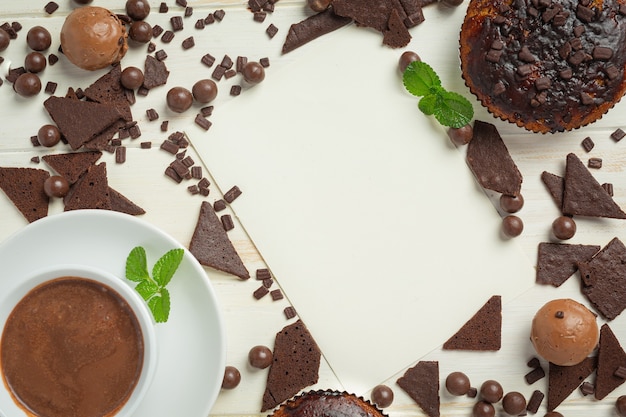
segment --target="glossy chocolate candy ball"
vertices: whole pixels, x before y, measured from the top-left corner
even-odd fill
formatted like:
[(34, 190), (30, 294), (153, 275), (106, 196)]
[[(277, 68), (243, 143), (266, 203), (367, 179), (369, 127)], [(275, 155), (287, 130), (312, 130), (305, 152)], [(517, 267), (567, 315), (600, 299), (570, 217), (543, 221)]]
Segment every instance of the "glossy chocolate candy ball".
[(168, 91), (166, 98), (168, 107), (173, 111), (178, 113), (182, 113), (189, 109), (193, 103), (193, 98), (192, 93), (188, 90), (182, 87), (174, 87)]
[(45, 56), (39, 52), (34, 51), (26, 55), (25, 60), (24, 66), (27, 71), (33, 73), (38, 73), (42, 71), (46, 68), (47, 64), (47, 60)]
[(27, 36), (27, 43), (29, 47), (35, 51), (43, 51), (48, 49), (51, 45), (52, 39), (49, 31), (41, 26), (34, 26), (28, 31)]
[(226, 389), (232, 389), (236, 388), (239, 384), (241, 380), (241, 375), (239, 371), (236, 367), (232, 366), (226, 366), (221, 388)]
[(508, 213), (515, 213), (522, 209), (524, 202), (522, 195), (518, 195), (514, 196), (502, 194), (499, 201), (502, 210)]
[(265, 72), (263, 67), (259, 62), (250, 61), (244, 66), (242, 70), (242, 74), (246, 82), (253, 84), (257, 84), (263, 81), (265, 77)]
[(315, 11), (316, 12), (321, 12), (327, 9), (330, 5), (332, 1), (333, 0), (307, 0), (307, 4), (311, 10)]
[(142, 86), (144, 79), (144, 75), (142, 70), (138, 68), (133, 66), (129, 66), (122, 71), (120, 77), (120, 81), (123, 87), (128, 88), (126, 89), (134, 90)]
[(472, 410), (472, 417), (495, 417), (495, 410), (494, 406), (490, 403), (485, 401), (478, 401), (474, 406)]
[(371, 401), (379, 407), (384, 408), (389, 407), (393, 403), (394, 397), (393, 390), (389, 386), (385, 385), (378, 385), (372, 390), (371, 397)]
[(460, 146), (468, 144), (471, 140), (473, 136), (473, 128), (470, 124), (466, 124), (466, 125), (459, 128), (450, 128), (447, 133), (449, 137), (453, 143)]
[(576, 224), (573, 218), (566, 216), (559, 216), (552, 224), (552, 229), (554, 236), (558, 239), (562, 240), (566, 240), (571, 238), (575, 235), (576, 231)]
[(505, 235), (509, 237), (516, 237), (520, 235), (523, 231), (523, 224), (522, 220), (518, 217), (514, 215), (509, 215), (504, 218), (502, 224), (502, 230)]
[(497, 403), (502, 399), (503, 395), (503, 389), (500, 383), (494, 380), (487, 380), (481, 385), (480, 390), (480, 394), (482, 399), (487, 402), (492, 403)]
[(517, 416), (521, 414), (526, 408), (527, 403), (525, 397), (521, 393), (514, 391), (508, 393), (503, 397), (502, 402), (503, 410), (508, 414), (512, 416)]
[(144, 21), (136, 21), (131, 24), (129, 31), (129, 37), (134, 41), (141, 43), (147, 43), (151, 41), (153, 35), (152, 26), (148, 23)]
[(255, 368), (264, 369), (270, 366), (273, 360), (273, 356), (272, 352), (268, 347), (260, 345), (255, 346), (249, 351), (248, 358), (250, 365)]
[(470, 388), (470, 381), (467, 375), (462, 372), (452, 372), (447, 376), (445, 383), (446, 388), (449, 393), (453, 395), (458, 396), (466, 395)]
[(60, 142), (61, 136), (59, 129), (55, 125), (47, 124), (41, 127), (38, 131), (37, 136), (38, 142), (43, 146), (47, 147), (51, 147)]
[(15, 92), (24, 97), (31, 97), (36, 95), (40, 92), (42, 87), (40, 78), (36, 74), (32, 73), (24, 73), (17, 78), (13, 86)]
[(44, 192), (50, 197), (54, 197), (61, 198), (66, 196), (69, 190), (69, 183), (64, 177), (56, 175), (52, 175), (44, 181)]
[(125, 7), (126, 7), (126, 12), (129, 17), (134, 20), (143, 20), (149, 15), (150, 11), (150, 3), (146, 0), (127, 0)]
[(199, 102), (204, 104), (208, 103), (212, 101), (216, 98), (218, 93), (218, 89), (217, 85), (213, 80), (207, 79), (203, 79), (196, 82), (192, 88), (192, 94), (195, 100)]
[(10, 37), (9, 35), (5, 30), (0, 28), (0, 52), (3, 51), (8, 48), (8, 47), (10, 43)]
[(413, 51), (404, 51), (406, 52), (402, 53), (399, 59), (399, 64), (398, 62), (400, 72), (404, 72), (410, 63), (417, 61), (421, 61), (421, 59), (417, 53)]
[(621, 395), (623, 396), (618, 397), (615, 403), (616, 411), (619, 417), (626, 417), (626, 395)]

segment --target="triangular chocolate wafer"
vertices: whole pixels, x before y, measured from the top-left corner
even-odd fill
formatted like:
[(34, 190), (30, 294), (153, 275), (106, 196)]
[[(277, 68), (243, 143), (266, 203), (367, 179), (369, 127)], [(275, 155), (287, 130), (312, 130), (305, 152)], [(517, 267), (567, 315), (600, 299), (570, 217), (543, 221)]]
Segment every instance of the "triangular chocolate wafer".
[(564, 180), (563, 177), (544, 171), (541, 175), (541, 179), (559, 210), (562, 211), (563, 203)]
[(77, 152), (45, 155), (42, 158), (54, 171), (67, 180), (70, 185), (75, 183), (80, 177), (91, 166), (101, 157), (102, 153), (100, 152), (93, 152)]
[[(604, 324), (600, 330), (600, 337), (598, 355), (597, 371), (594, 395), (596, 399), (600, 400), (604, 398), (625, 382), (623, 371), (626, 371), (626, 354), (615, 335), (608, 325)], [(621, 367), (622, 375), (617, 372)]]
[(112, 210), (120, 212), (131, 215), (140, 215), (145, 214), (145, 210), (139, 206), (122, 194), (109, 186), (109, 195), (110, 199), (111, 209)]
[(561, 285), (578, 270), (577, 263), (589, 261), (601, 248), (597, 245), (569, 244), (541, 242), (538, 246), (538, 251), (536, 277), (536, 283), (546, 285), (551, 285), (558, 287)]
[(406, 46), (411, 40), (411, 36), (400, 15), (397, 9), (393, 9), (391, 12), (388, 23), (388, 29), (383, 32), (383, 44), (395, 48), (400, 48)]
[(606, 320), (614, 320), (626, 307), (626, 247), (618, 238), (614, 238), (589, 261), (578, 264), (581, 276), (582, 286), (581, 291)]
[(439, 367), (437, 361), (420, 361), (413, 367), (408, 369), (396, 382), (422, 409), (429, 417), (440, 417), (439, 378)]
[(596, 368), (597, 364), (597, 357), (588, 357), (579, 364), (570, 366), (561, 366), (549, 363), (548, 396), (547, 407), (548, 411), (552, 411), (566, 399)]
[(126, 102), (126, 96), (121, 81), (121, 65), (114, 65), (109, 72), (103, 75), (84, 90), (85, 97), (86, 97), (90, 100), (102, 103)]
[(144, 66), (144, 80), (143, 87), (147, 89), (151, 89), (161, 85), (165, 85), (169, 76), (169, 71), (168, 71), (164, 62), (158, 60), (151, 55), (147, 55)]
[(282, 53), (285, 54), (321, 36), (336, 30), (352, 22), (352, 18), (338, 16), (333, 11), (331, 7), (324, 11), (310, 16), (304, 20), (290, 26), (289, 30), (282, 48)]
[(292, 397), (305, 388), (318, 382), (319, 374), (319, 369), (321, 358), (321, 352), (315, 341), (302, 321), (298, 320), (292, 324), (284, 327), (281, 331), (276, 334), (273, 352), (273, 361), (269, 370), (262, 405), (261, 412), (271, 409)]
[(564, 181), (563, 204), (563, 213), (570, 215), (578, 215), (596, 217), (604, 217), (622, 219), (626, 219), (626, 213), (617, 205), (613, 199), (593, 176), (580, 159), (575, 154), (571, 153), (567, 155), (566, 170)]
[(522, 175), (510, 155), (508, 150), (495, 126), (495, 125), (477, 120), (474, 123), (472, 140), (468, 143), (466, 158), (469, 166), (479, 183), (483, 188), (495, 191), (506, 195), (515, 196), (520, 194), (522, 180)]
[(102, 162), (100, 164), (90, 166), (85, 174), (71, 187), (69, 192), (64, 199), (65, 211), (81, 209), (98, 209), (111, 210), (111, 204), (107, 176), (106, 163)]
[(202, 265), (208, 266), (237, 276), (243, 279), (248, 279), (250, 275), (235, 249), (226, 232), (222, 223), (218, 217), (210, 203), (202, 201), (199, 217), (189, 246), (190, 251)]
[(50, 175), (48, 171), (40, 169), (26, 168), (0, 167), (0, 187), (26, 219), (30, 222), (40, 219), (48, 214), (49, 198), (44, 191), (43, 185), (45, 181)]
[(494, 351), (500, 350), (501, 344), (502, 310), (501, 301), (501, 296), (494, 295), (476, 312), (474, 316), (464, 324), (460, 330), (444, 343), (443, 349), (448, 350)]
[(388, 28), (388, 23), (391, 12), (395, 9), (399, 12), (402, 20), (407, 17), (404, 9), (398, 0), (333, 0), (332, 6), (335, 13), (340, 16), (349, 17), (355, 20), (359, 25), (372, 28), (382, 33)]
[(77, 150), (85, 143), (93, 138), (108, 127), (122, 118), (122, 116), (115, 105), (78, 100), (70, 98), (51, 96), (43, 103), (46, 109), (64, 137), (65, 137), (73, 150)]

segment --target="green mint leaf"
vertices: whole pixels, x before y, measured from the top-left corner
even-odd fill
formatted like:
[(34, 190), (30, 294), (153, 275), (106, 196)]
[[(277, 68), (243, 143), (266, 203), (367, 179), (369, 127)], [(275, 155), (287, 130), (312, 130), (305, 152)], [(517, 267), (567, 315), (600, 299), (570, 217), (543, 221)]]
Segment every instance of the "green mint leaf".
[(139, 283), (135, 288), (137, 292), (141, 295), (143, 299), (147, 301), (152, 297), (159, 292), (160, 287), (154, 281), (150, 280), (146, 280)]
[(439, 95), (435, 94), (430, 94), (421, 98), (418, 103), (418, 107), (424, 114), (429, 115), (433, 115), (435, 112), (438, 105)]
[(152, 275), (155, 282), (161, 286), (166, 286), (170, 281), (181, 262), (184, 254), (184, 250), (179, 248), (180, 249), (173, 249), (164, 254), (156, 263), (153, 268)]
[(416, 96), (425, 96), (434, 93), (441, 88), (441, 82), (438, 76), (430, 65), (420, 61), (414, 61), (408, 65), (403, 74), (403, 82), (407, 91)]
[(441, 94), (441, 98), (434, 112), (435, 117), (442, 125), (457, 128), (464, 126), (470, 122), (473, 116), (473, 108), (470, 102), (466, 98), (455, 92), (443, 91)]
[(166, 288), (162, 288), (159, 295), (154, 296), (148, 300), (148, 305), (157, 323), (162, 323), (167, 321), (169, 317), (170, 307), (170, 295)]
[(146, 253), (144, 247), (139, 246), (132, 249), (127, 258), (126, 263), (126, 270), (125, 268), (126, 278), (135, 282), (140, 282), (149, 279), (149, 275), (147, 266), (147, 262)]

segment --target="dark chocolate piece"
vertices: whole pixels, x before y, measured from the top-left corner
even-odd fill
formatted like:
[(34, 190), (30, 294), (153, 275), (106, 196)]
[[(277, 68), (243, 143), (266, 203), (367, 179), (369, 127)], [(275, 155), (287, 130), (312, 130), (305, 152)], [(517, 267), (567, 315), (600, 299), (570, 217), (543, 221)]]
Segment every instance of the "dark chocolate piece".
[(501, 296), (494, 295), (476, 312), (474, 316), (463, 325), (460, 330), (447, 341), (443, 344), (443, 349), (448, 350), (498, 351), (501, 346), (501, 329), (502, 325), (501, 304)]
[(624, 378), (624, 373), (617, 372), (626, 365), (626, 354), (615, 335), (608, 324), (603, 324), (600, 330), (600, 335), (596, 378), (595, 383), (595, 391), (594, 395), (597, 400), (603, 399), (626, 381)]
[(144, 82), (143, 87), (149, 90), (153, 88), (158, 86), (165, 85), (169, 76), (169, 72), (166, 67), (164, 63), (147, 54), (145, 62), (144, 77)]
[(538, 366), (539, 367), (536, 367), (525, 375), (525, 380), (527, 384), (531, 385), (538, 381), (539, 380), (545, 377), (545, 372), (542, 367)]
[(583, 148), (586, 152), (590, 152), (594, 147), (595, 145), (593, 141), (590, 137), (585, 137), (581, 143), (581, 144)]
[(323, 12), (313, 15), (298, 23), (291, 25), (284, 43), (281, 50), (283, 54), (290, 52), (299, 47), (321, 36), (336, 30), (352, 22), (351, 17), (342, 17), (335, 14), (332, 9), (328, 9)]
[(99, 165), (90, 165), (86, 172), (76, 183), (72, 185), (69, 192), (63, 200), (65, 205), (63, 210), (67, 211), (81, 209), (97, 209), (112, 210), (111, 204), (107, 176), (106, 164), (102, 161)]
[(101, 157), (102, 153), (98, 151), (90, 151), (86, 152), (80, 152), (44, 155), (42, 158), (44, 162), (67, 180), (70, 185), (75, 183), (83, 173)]
[(551, 243), (542, 242), (538, 246), (538, 251), (536, 277), (537, 284), (552, 285), (557, 288), (561, 285), (578, 270), (578, 263), (589, 261), (600, 250), (600, 246), (592, 245)]
[(548, 395), (547, 410), (552, 411), (566, 399), (576, 388), (580, 386), (581, 382), (591, 374), (597, 367), (597, 357), (588, 357), (578, 364), (570, 366), (561, 366), (549, 363)]
[(48, 215), (49, 198), (44, 191), (44, 182), (51, 175), (48, 171), (41, 169), (27, 168), (0, 167), (0, 187), (15, 206), (29, 222), (33, 222)]
[(114, 189), (109, 186), (108, 190), (110, 199), (111, 206), (111, 210), (117, 211), (123, 213), (131, 215), (140, 215), (145, 214), (145, 210), (133, 202), (121, 193)]
[(224, 195), (224, 200), (229, 203), (231, 203), (238, 197), (242, 194), (242, 193), (238, 186), (234, 185), (236, 186), (231, 187)]
[(288, 320), (293, 318), (296, 317), (297, 314), (295, 308), (291, 306), (287, 306), (283, 311), (285, 316)]
[(544, 395), (541, 391), (537, 390), (535, 390), (531, 395), (526, 408), (527, 411), (532, 414), (536, 414), (545, 396)]
[(439, 378), (439, 365), (437, 361), (420, 361), (413, 367), (408, 369), (396, 382), (420, 407), (429, 417), (440, 417)]

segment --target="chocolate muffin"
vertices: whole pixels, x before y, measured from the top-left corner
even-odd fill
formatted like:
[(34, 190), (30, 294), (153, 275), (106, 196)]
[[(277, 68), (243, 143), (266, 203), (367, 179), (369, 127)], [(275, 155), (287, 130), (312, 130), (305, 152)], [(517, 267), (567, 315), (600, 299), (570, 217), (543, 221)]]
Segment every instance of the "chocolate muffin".
[(625, 70), (626, 62), (626, 3), (617, 0), (470, 0), (460, 37), (460, 53), (463, 78), (470, 90), (493, 115), (535, 132), (552, 133), (579, 128), (597, 120), (620, 100), (626, 90)]
[(317, 391), (309, 391), (283, 403), (279, 408), (275, 410), (271, 417), (308, 416), (313, 417), (336, 416), (388, 417), (374, 405), (360, 397), (344, 392), (328, 390), (319, 390)]

